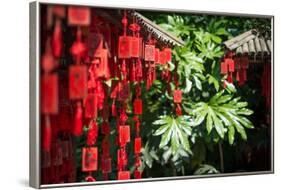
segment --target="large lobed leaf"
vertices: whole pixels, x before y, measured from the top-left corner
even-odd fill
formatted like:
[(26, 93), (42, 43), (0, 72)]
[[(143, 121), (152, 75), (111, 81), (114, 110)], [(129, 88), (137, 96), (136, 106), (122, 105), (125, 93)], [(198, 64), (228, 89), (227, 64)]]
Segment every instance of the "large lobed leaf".
[(191, 135), (191, 120), (189, 116), (180, 116), (175, 118), (171, 116), (160, 116), (159, 119), (152, 123), (155, 125), (160, 125), (160, 126), (154, 133), (155, 136), (161, 136), (161, 142), (160, 140), (159, 148), (163, 148), (162, 149), (166, 146), (170, 146), (173, 155), (175, 155), (181, 148), (183, 149), (190, 154), (192, 154), (188, 137)]
[(248, 106), (247, 102), (241, 102), (239, 98), (233, 98), (233, 95), (228, 94), (224, 95), (224, 91), (220, 91), (209, 100), (209, 102), (202, 102), (196, 103), (191, 112), (195, 118), (194, 126), (205, 124), (207, 131), (209, 135), (214, 129), (221, 139), (224, 139), (226, 133), (228, 133), (228, 140), (229, 144), (233, 144), (235, 137), (235, 130), (241, 135), (242, 139), (247, 140), (247, 135), (245, 129), (246, 128), (250, 129), (254, 127), (252, 123), (246, 116), (250, 115), (254, 112), (246, 107)]

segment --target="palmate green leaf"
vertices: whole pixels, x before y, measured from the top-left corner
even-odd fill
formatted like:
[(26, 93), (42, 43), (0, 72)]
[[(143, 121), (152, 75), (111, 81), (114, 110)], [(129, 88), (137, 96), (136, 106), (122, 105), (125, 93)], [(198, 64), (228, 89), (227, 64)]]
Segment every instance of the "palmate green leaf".
[(209, 102), (200, 102), (196, 103), (193, 107), (193, 111), (190, 113), (195, 117), (194, 126), (205, 124), (208, 135), (214, 130), (218, 135), (222, 139), (224, 139), (225, 133), (228, 133), (228, 140), (229, 144), (233, 144), (235, 139), (235, 132), (236, 130), (245, 141), (247, 138), (247, 136), (245, 128), (250, 129), (254, 127), (252, 123), (246, 116), (250, 115), (254, 112), (246, 107), (248, 106), (247, 102), (241, 102), (239, 97), (234, 99), (233, 96), (228, 94), (224, 95), (224, 91), (217, 92), (217, 94), (210, 98)]
[(162, 116), (152, 124), (156, 125), (160, 125), (160, 127), (152, 134), (156, 136), (161, 136), (161, 140), (159, 146), (162, 149), (170, 145), (171, 150), (173, 155), (174, 155), (178, 152), (179, 148), (183, 148), (184, 150), (190, 154), (192, 154), (190, 147), (189, 141), (188, 139), (191, 134), (191, 117), (183, 116), (181, 116), (174, 118), (170, 116)]

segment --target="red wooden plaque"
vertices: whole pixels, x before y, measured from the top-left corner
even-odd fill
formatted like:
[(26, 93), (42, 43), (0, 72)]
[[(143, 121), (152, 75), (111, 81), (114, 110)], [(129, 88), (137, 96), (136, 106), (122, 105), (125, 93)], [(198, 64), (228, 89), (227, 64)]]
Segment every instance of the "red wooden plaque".
[(107, 79), (110, 77), (110, 72), (108, 62), (108, 50), (106, 49), (101, 49), (100, 52), (101, 52), (100, 55), (100, 62), (97, 66), (96, 71), (96, 76), (99, 77), (103, 77)]
[(134, 148), (135, 154), (137, 154), (141, 152), (141, 138), (139, 137), (137, 138), (135, 138), (134, 144)]
[(143, 47), (144, 49), (143, 44), (143, 40), (140, 36), (139, 38), (139, 46), (140, 54), (140, 58), (143, 58), (145, 56), (143, 55), (144, 53)]
[(227, 74), (228, 72), (228, 70), (226, 62), (221, 62), (221, 74)]
[(92, 147), (88, 148), (84, 147), (82, 149), (82, 171), (84, 172), (93, 171), (97, 170), (98, 162), (98, 151), (96, 147)]
[(48, 75), (43, 75), (41, 78), (41, 109), (42, 113), (47, 114), (57, 114), (58, 112), (58, 78), (57, 74), (52, 74)]
[(80, 65), (78, 66), (74, 65), (76, 66), (71, 66), (69, 69), (69, 95), (70, 99), (80, 99), (84, 98), (87, 94), (87, 67), (85, 66)]
[(88, 94), (85, 100), (85, 117), (88, 118), (97, 118), (97, 95), (95, 94)]
[(142, 114), (142, 100), (140, 99), (136, 99), (134, 102), (134, 113), (140, 115)]
[(130, 58), (130, 38), (132, 37), (126, 36), (121, 36), (119, 37), (118, 52), (118, 57), (121, 58)]
[(130, 88), (129, 83), (123, 83), (119, 82), (118, 87), (118, 100), (121, 101), (125, 101), (130, 95)]
[(88, 26), (90, 25), (90, 21), (91, 15), (90, 8), (84, 7), (74, 6), (70, 6), (68, 9), (68, 24), (72, 26), (80, 25), (81, 26)]
[(172, 60), (172, 52), (170, 48), (166, 48), (164, 49), (166, 60), (166, 62), (171, 62)]
[(118, 180), (126, 180), (130, 179), (130, 171), (119, 171), (118, 174)]
[(139, 38), (135, 37), (131, 37), (130, 43), (131, 41), (130, 49), (131, 47), (130, 54), (131, 52), (131, 57), (136, 58), (140, 57), (140, 46), (139, 42), (140, 44)]
[(174, 103), (181, 103), (182, 95), (182, 91), (180, 90), (175, 90), (174, 93)]
[(155, 48), (155, 63), (158, 64), (160, 63), (160, 59), (159, 61), (160, 56), (160, 52), (159, 48)]
[(65, 12), (66, 14), (65, 7), (60, 5), (54, 5), (56, 6), (52, 6), (52, 10), (53, 14), (61, 18), (65, 18)]
[(151, 62), (155, 61), (155, 46), (153, 45), (145, 45), (145, 61), (151, 61)]
[(166, 55), (165, 51), (160, 51), (159, 54), (159, 63), (162, 64), (166, 64)]
[(128, 125), (122, 125), (120, 126), (119, 127), (119, 142), (121, 146), (127, 144), (125, 143), (130, 142), (130, 126)]
[(234, 61), (234, 60), (230, 58), (226, 58), (225, 61), (225, 62), (228, 67), (228, 71), (230, 72), (234, 72), (235, 67), (233, 66), (235, 66)]

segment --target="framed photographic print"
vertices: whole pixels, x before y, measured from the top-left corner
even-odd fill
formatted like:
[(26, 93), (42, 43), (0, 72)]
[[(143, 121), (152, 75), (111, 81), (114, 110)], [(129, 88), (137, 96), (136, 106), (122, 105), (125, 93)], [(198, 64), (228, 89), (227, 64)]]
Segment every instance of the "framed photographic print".
[(137, 182), (223, 176), (259, 174), (273, 173), (273, 110), (273, 65), (273, 15), (244, 15), (232, 13), (224, 13), (178, 10), (150, 9), (134, 7), (114, 7), (80, 4), (72, 4), (44, 1), (30, 2), (30, 186), (38, 188), (89, 185), (112, 183)]

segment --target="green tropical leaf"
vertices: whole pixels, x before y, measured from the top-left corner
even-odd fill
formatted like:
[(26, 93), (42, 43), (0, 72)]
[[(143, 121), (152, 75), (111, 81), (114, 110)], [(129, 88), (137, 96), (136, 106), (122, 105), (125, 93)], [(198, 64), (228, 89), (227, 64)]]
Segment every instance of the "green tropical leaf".
[[(242, 139), (246, 140), (247, 136), (245, 128), (250, 129), (254, 128), (252, 122), (248, 118), (244, 117), (250, 115), (254, 112), (246, 107), (248, 106), (247, 102), (241, 102), (239, 97), (233, 99), (233, 95), (228, 94), (224, 94), (226, 91), (220, 91), (210, 98), (209, 102), (200, 102), (196, 103), (193, 107), (193, 111), (190, 113), (195, 117), (194, 123), (194, 127), (205, 123), (207, 133), (210, 134), (214, 128), (216, 132), (221, 139), (225, 139), (224, 138), (225, 133), (228, 133), (228, 140), (229, 144), (233, 144), (235, 137), (235, 130), (241, 135)], [(215, 141), (219, 140), (214, 136), (213, 139)]]
[(175, 156), (181, 146), (184, 150), (190, 154), (192, 154), (192, 152), (190, 149), (189, 137), (191, 134), (191, 118), (186, 116), (181, 116), (174, 118), (170, 116), (160, 116), (159, 119), (152, 123), (155, 125), (160, 125), (160, 127), (152, 134), (156, 136), (161, 136), (161, 140), (159, 146), (159, 148), (163, 148), (170, 145), (171, 150), (173, 155)]

